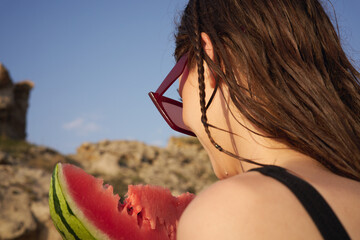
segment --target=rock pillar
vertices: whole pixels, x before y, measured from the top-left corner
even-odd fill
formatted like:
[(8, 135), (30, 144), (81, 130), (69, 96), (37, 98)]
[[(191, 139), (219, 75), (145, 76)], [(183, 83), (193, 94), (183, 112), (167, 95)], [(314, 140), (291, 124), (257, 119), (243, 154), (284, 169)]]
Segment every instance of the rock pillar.
[(30, 91), (34, 86), (33, 82), (27, 80), (14, 84), (7, 69), (0, 63), (0, 137), (5, 137), (18, 140), (26, 140), (26, 117), (27, 111), (29, 104), (29, 99)]

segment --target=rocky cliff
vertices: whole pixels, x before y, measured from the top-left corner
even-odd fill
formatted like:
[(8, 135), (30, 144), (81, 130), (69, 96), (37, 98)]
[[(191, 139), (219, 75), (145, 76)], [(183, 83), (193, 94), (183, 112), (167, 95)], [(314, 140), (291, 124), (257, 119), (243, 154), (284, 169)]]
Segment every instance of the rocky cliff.
[(167, 147), (161, 148), (134, 141), (103, 141), (96, 143), (84, 143), (77, 149), (77, 153), (71, 156), (64, 156), (53, 150), (42, 146), (37, 146), (21, 141), (5, 139), (0, 139), (0, 239), (53, 240), (61, 239), (50, 219), (48, 205), (48, 192), (52, 170), (57, 162), (68, 162), (78, 165), (90, 173), (104, 179), (106, 183), (112, 184), (116, 192), (122, 195), (126, 192), (128, 184), (150, 184), (159, 185), (169, 188), (175, 195), (188, 191), (197, 193), (216, 180), (206, 153), (196, 139), (184, 137), (185, 138), (171, 138)]
[(72, 157), (82, 164), (87, 171), (94, 175), (103, 177), (106, 181), (116, 186), (116, 190), (121, 193), (125, 192), (128, 184), (149, 184), (160, 185), (168, 188), (176, 195), (187, 191), (195, 193), (199, 191), (214, 181), (215, 177), (212, 171), (207, 154), (198, 141), (194, 138), (170, 138), (167, 148), (161, 148), (147, 145), (143, 143), (132, 141), (103, 141), (95, 144), (87, 143), (82, 144), (77, 150), (77, 154)]

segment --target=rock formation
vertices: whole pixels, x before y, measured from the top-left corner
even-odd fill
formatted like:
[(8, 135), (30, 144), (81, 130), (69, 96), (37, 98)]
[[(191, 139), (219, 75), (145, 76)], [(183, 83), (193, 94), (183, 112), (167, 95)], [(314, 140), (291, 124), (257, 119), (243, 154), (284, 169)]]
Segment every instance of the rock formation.
[(129, 184), (147, 184), (160, 185), (170, 189), (175, 196), (184, 192), (190, 192), (197, 193), (216, 179), (213, 173), (210, 162), (206, 153), (196, 138), (173, 138), (169, 140), (168, 146), (164, 148), (149, 146), (143, 143), (135, 141), (104, 141), (97, 143), (83, 143), (77, 150), (77, 154), (72, 157), (82, 164), (87, 172), (103, 178), (105, 182), (112, 184), (115, 190), (121, 194), (125, 193)]
[(216, 180), (207, 155), (196, 138), (170, 138), (167, 148), (161, 148), (134, 141), (103, 141), (96, 143), (84, 143), (77, 150), (77, 154), (70, 156), (64, 156), (49, 148), (42, 146), (35, 146), (24, 141), (4, 140), (0, 139), (0, 240), (61, 240), (60, 236), (51, 222), (48, 204), (48, 192), (50, 184), (51, 172), (57, 162), (69, 162), (77, 165), (95, 176), (103, 178), (105, 182), (113, 185), (115, 191), (122, 195), (126, 192), (128, 184), (149, 184), (160, 185), (168, 188), (176, 195), (188, 191), (197, 193)]
[(0, 63), (0, 137), (7, 137), (12, 139), (16, 139), (23, 140), (26, 138), (26, 115), (28, 107), (28, 103), (30, 91), (34, 86), (33, 82), (27, 80), (14, 84), (11, 79), (9, 73), (5, 67)]
[(62, 240), (60, 236), (53, 225), (50, 216), (48, 202), (48, 195), (51, 172), (57, 162), (71, 162), (71, 160), (51, 149), (45, 147), (32, 145), (23, 141), (17, 141), (9, 139), (0, 139), (0, 240)]

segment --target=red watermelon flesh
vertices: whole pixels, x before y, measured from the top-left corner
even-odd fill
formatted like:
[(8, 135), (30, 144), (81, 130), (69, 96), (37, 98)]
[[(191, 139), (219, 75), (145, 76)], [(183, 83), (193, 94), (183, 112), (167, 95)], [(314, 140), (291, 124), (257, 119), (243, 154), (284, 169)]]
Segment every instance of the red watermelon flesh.
[(67, 201), (71, 209), (78, 218), (89, 231), (94, 236), (98, 239), (160, 239), (176, 239), (176, 228), (179, 218), (186, 207), (195, 196), (189, 193), (182, 194), (178, 197), (172, 196), (170, 190), (157, 186), (144, 185), (128, 186), (127, 197), (122, 204), (118, 195), (114, 195), (112, 186), (108, 185), (103, 186), (103, 180), (95, 178), (76, 166), (68, 164), (62, 164), (59, 169), (59, 180), (63, 190), (68, 199)]

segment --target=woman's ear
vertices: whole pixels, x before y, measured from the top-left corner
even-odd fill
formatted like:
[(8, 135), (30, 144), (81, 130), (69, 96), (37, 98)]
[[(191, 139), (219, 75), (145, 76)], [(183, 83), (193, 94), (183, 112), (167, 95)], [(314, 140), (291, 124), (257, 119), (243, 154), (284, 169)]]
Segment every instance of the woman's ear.
[[(209, 36), (206, 33), (202, 32), (201, 35), (202, 42), (202, 46), (205, 52), (210, 58), (213, 62), (214, 60), (214, 55), (213, 46)], [(216, 84), (214, 73), (208, 68), (206, 64), (206, 69), (208, 72), (208, 76), (210, 80), (210, 86), (213, 88), (215, 88)]]
[(213, 46), (209, 36), (206, 33), (202, 32), (201, 35), (202, 42), (202, 46), (205, 52), (210, 58), (210, 59), (214, 61), (214, 57)]

